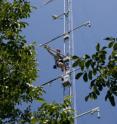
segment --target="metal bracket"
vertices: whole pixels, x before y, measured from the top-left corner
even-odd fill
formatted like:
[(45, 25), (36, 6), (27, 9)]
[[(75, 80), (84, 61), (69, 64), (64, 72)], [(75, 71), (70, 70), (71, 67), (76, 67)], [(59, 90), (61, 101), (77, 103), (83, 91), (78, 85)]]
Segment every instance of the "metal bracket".
[(69, 39), (69, 35), (70, 34), (66, 33), (64, 35), (64, 40), (65, 40)]
[(63, 83), (62, 83), (64, 87), (71, 86), (70, 77), (69, 73), (68, 73), (62, 77), (62, 79)]

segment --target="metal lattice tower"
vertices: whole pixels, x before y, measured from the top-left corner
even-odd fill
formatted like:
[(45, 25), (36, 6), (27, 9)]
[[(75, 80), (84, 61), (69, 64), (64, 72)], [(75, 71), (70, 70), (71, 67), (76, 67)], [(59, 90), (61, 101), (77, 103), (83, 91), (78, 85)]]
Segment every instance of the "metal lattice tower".
[[(86, 26), (91, 27), (91, 25), (90, 21), (87, 21), (79, 26), (73, 28), (73, 23), (72, 6), (72, 0), (64, 0), (64, 13), (61, 14), (57, 16), (58, 15), (54, 15), (51, 17), (55, 20), (62, 16), (64, 16), (64, 33), (59, 35), (48, 41), (46, 43), (40, 44), (40, 46), (44, 46), (47, 45), (52, 42), (59, 38), (64, 37), (64, 54), (65, 55), (61, 54), (63, 57), (63, 63), (66, 68), (63, 69), (63, 75), (61, 75), (41, 85), (43, 86), (52, 83), (54, 81), (59, 80), (57, 79), (62, 79), (62, 82), (64, 90), (64, 99), (67, 96), (71, 96), (73, 97), (72, 102), (73, 104), (70, 106), (75, 110), (74, 115), (74, 124), (77, 124), (77, 118), (78, 118), (85, 115), (90, 113), (92, 114), (96, 112), (98, 113), (98, 118), (100, 118), (100, 116), (99, 111), (100, 111), (99, 107), (97, 107), (86, 112), (79, 114), (77, 114), (76, 96), (75, 75), (75, 71), (79, 69), (74, 69), (72, 66), (73, 62), (72, 64), (71, 56), (75, 55), (74, 54), (74, 44), (73, 31), (74, 31), (82, 27)], [(55, 50), (52, 50), (50, 47), (46, 46), (50, 50), (55, 53)], [(46, 2), (48, 3), (52, 1), (50, 0)]]
[[(64, 38), (64, 54), (67, 58), (68, 56), (68, 60), (67, 64), (68, 68), (67, 72), (64, 72), (64, 75), (66, 75), (66, 77), (64, 77), (68, 84), (69, 82), (69, 84), (64, 86), (64, 97), (67, 96), (73, 96), (73, 106), (74, 110), (76, 110), (76, 94), (75, 79), (75, 72), (74, 72), (72, 67), (72, 63), (70, 59), (71, 58), (69, 57), (74, 55), (74, 46), (73, 31), (72, 32), (73, 28), (73, 22), (72, 7), (72, 0), (64, 0), (64, 35), (65, 33)], [(77, 119), (75, 119), (74, 122), (74, 124), (77, 124)], [(68, 73), (72, 71), (73, 71), (73, 73)], [(76, 112), (75, 111), (75, 116), (76, 116)]]

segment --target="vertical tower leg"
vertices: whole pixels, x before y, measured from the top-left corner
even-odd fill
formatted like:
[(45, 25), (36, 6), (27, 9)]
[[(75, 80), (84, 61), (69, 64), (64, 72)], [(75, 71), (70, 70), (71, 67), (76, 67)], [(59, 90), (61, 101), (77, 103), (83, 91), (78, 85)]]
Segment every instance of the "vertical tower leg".
[[(64, 34), (66, 34), (64, 37), (64, 55), (66, 56), (70, 56), (74, 55), (74, 46), (73, 33), (72, 31), (73, 27), (73, 23), (72, 8), (72, 0), (64, 0)], [(65, 86), (64, 89), (64, 93), (65, 91), (64, 95), (67, 96), (65, 95), (69, 95), (73, 96), (73, 108), (76, 112), (76, 93), (75, 78), (75, 72), (73, 71), (72, 64), (72, 63), (69, 59), (68, 64), (68, 72), (72, 72), (71, 71), (74, 73), (69, 74), (69, 75), (68, 79), (71, 85), (69, 86)], [(77, 124), (77, 120), (75, 117), (74, 122), (74, 124)], [(78, 115), (77, 114), (75, 111), (74, 116)], [(69, 33), (67, 34), (67, 32), (71, 32)]]

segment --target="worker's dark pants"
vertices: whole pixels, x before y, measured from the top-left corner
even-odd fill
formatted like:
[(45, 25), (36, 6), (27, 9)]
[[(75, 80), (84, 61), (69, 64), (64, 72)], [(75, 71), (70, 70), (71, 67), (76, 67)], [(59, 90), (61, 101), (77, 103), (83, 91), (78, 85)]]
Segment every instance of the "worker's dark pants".
[(57, 67), (61, 68), (62, 71), (64, 71), (65, 67), (65, 65), (63, 61), (64, 60), (59, 59), (61, 60), (55, 61), (55, 65), (53, 67), (55, 70)]

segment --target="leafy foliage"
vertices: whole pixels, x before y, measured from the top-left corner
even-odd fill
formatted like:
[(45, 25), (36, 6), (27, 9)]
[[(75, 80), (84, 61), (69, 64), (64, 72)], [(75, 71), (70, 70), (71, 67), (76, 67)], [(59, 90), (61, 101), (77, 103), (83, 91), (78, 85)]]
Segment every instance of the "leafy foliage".
[(30, 3), (25, 0), (26, 1), (22, 0), (13, 0), (13, 2), (9, 2), (8, 0), (1, 0), (0, 3), (0, 33), (2, 36), (3, 37), (6, 39), (15, 39), (19, 33), (24, 28), (27, 26), (27, 23), (23, 21), (23, 19), (28, 18), (30, 16), (31, 8)]
[(71, 104), (70, 100), (67, 98), (65, 98), (64, 103), (50, 103), (52, 104), (45, 103), (37, 110), (39, 111), (35, 113), (33, 118), (32, 119), (32, 124), (36, 124), (34, 123), (39, 122), (41, 124), (73, 124), (73, 115), (74, 111), (72, 110), (70, 106)]
[(82, 75), (82, 77), (85, 82), (90, 81), (90, 87), (92, 91), (90, 92), (88, 96), (87, 95), (85, 99), (86, 101), (90, 98), (93, 99), (97, 99), (97, 98), (100, 94), (104, 87), (107, 91), (107, 92), (105, 96), (105, 100), (109, 100), (112, 106), (115, 106), (115, 101), (114, 97), (117, 96), (117, 44), (116, 40), (117, 38), (109, 37), (108, 36), (105, 40), (108, 42), (107, 46), (100, 47), (102, 46), (98, 43), (96, 46), (96, 53), (95, 53), (92, 55), (91, 56), (86, 54), (86, 55), (83, 56), (83, 58), (78, 58), (80, 57), (75, 56), (75, 58), (74, 62), (73, 67), (80, 67), (81, 71), (76, 74), (76, 79), (79, 79)]
[[(31, 103), (34, 99), (38, 100), (42, 94), (43, 91), (41, 87), (33, 87), (32, 82), (36, 80), (37, 75), (37, 71), (36, 66), (37, 68), (36, 59), (36, 55), (34, 45), (28, 45), (26, 40), (24, 36), (21, 35), (21, 33), (22, 29), (26, 27), (27, 23), (23, 21), (22, 20), (29, 17), (30, 16), (31, 8), (30, 3), (25, 0), (13, 0), (11, 3), (7, 0), (0, 0), (0, 123), (15, 123), (20, 121), (18, 120), (24, 120), (29, 123), (31, 110), (29, 103)], [(27, 103), (27, 105), (22, 111), (20, 107), (19, 109), (19, 104), (20, 106), (24, 103)]]

